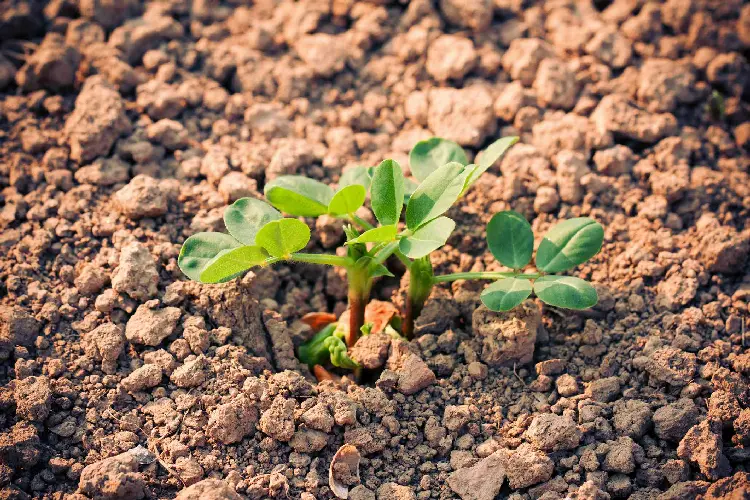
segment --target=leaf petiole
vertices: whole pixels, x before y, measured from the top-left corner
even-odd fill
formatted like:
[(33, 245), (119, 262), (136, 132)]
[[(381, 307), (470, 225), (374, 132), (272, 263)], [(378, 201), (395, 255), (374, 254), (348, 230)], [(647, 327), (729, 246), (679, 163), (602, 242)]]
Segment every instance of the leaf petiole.
[(465, 272), (463, 273), (455, 273), (435, 276), (433, 279), (435, 283), (447, 282), (451, 282), (459, 280), (479, 279), (486, 280), (493, 280), (511, 277), (531, 279), (537, 279), (543, 275), (540, 273), (533, 273), (519, 274), (512, 272)]

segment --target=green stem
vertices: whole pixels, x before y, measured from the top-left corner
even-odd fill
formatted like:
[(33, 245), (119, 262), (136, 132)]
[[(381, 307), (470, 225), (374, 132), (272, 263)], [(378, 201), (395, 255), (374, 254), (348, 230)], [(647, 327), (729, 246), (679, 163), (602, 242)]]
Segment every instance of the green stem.
[(374, 261), (379, 264), (383, 264), (387, 258), (395, 252), (398, 251), (399, 243), (398, 241), (394, 241), (389, 243), (376, 253), (374, 257)]
[(493, 280), (511, 277), (525, 278), (530, 279), (537, 279), (543, 275), (540, 273), (533, 273), (519, 274), (512, 272), (466, 272), (462, 273), (456, 273), (434, 276), (433, 281), (436, 283), (447, 282), (451, 282), (459, 280), (479, 279), (486, 280)]
[(416, 320), (420, 315), (425, 303), (431, 292), (434, 285), (434, 277), (432, 265), (429, 256), (427, 256), (414, 260), (409, 270), (409, 287), (407, 295), (405, 315), (402, 332), (405, 337), (410, 340), (414, 337), (415, 324)]
[(365, 220), (353, 213), (348, 215), (351, 221), (359, 225), (365, 229), (365, 230), (369, 230), (374, 228), (374, 226)]
[[(346, 268), (350, 267), (351, 261), (348, 257), (344, 257), (335, 255), (325, 254), (292, 253), (288, 260), (299, 262), (345, 267)], [(278, 260), (284, 260), (283, 258)]]

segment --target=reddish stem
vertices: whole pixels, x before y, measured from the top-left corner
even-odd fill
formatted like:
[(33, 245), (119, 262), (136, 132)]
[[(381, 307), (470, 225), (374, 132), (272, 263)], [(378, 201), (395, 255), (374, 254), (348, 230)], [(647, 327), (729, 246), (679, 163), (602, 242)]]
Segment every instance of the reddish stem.
[(353, 348), (360, 336), (362, 326), (364, 325), (365, 315), (366, 299), (364, 299), (358, 295), (350, 294), (349, 299), (350, 314), (349, 317), (349, 328), (346, 337), (346, 343), (348, 348)]

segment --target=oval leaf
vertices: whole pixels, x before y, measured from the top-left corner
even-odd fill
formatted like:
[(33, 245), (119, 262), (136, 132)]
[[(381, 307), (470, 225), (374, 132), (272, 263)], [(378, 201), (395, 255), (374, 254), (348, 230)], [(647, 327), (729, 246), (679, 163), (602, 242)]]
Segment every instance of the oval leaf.
[(264, 189), (265, 196), (272, 205), (281, 211), (295, 216), (314, 217), (328, 213), (328, 206), (333, 196), (333, 190), (329, 186), (318, 181), (301, 176), (280, 176), (267, 183)]
[(406, 211), (406, 221), (408, 229), (414, 231), (424, 224), (438, 217), (447, 211), (459, 197), (462, 189), (466, 174), (464, 166), (456, 162), (452, 162), (439, 167), (422, 182), (411, 196)]
[(347, 244), (362, 243), (376, 243), (393, 241), (396, 237), (398, 230), (395, 225), (389, 225), (374, 228), (364, 232), (358, 237), (347, 242)]
[(242, 246), (240, 247), (221, 251), (215, 258), (208, 262), (200, 275), (201, 282), (206, 283), (217, 283), (225, 281), (255, 266), (262, 264), (268, 257), (268, 253), (262, 248), (258, 246)]
[(226, 228), (233, 237), (245, 245), (254, 245), (257, 232), (266, 224), (273, 220), (277, 220), (282, 218), (281, 214), (275, 209), (263, 201), (252, 198), (240, 198), (224, 210), (224, 220)]
[(534, 237), (530, 224), (522, 215), (514, 211), (505, 211), (495, 214), (487, 225), (487, 240), (490, 251), (499, 262), (508, 267), (515, 269), (520, 269), (526, 266), (530, 261), (533, 253)]
[(602, 245), (604, 233), (603, 227), (592, 219), (583, 217), (567, 220), (553, 226), (543, 239), (537, 251), (536, 260), (536, 265), (538, 269), (548, 273), (556, 273), (570, 269), (586, 261), (598, 253)]
[(287, 218), (270, 222), (261, 229), (256, 236), (256, 243), (261, 246), (270, 254), (275, 257), (284, 258), (288, 257), (291, 253), (300, 250), (306, 246), (310, 239), (310, 229), (306, 224), (296, 219)]
[(586, 309), (595, 305), (599, 299), (595, 289), (591, 284), (580, 278), (568, 276), (543, 276), (534, 282), (534, 291), (538, 298), (547, 304), (558, 307), (572, 309)]
[(499, 280), (486, 287), (480, 296), (481, 300), (485, 306), (494, 311), (498, 312), (511, 310), (529, 297), (532, 291), (532, 285), (529, 280), (521, 278), (514, 278), (510, 277)]
[(434, 137), (417, 143), (410, 152), (409, 161), (410, 169), (414, 177), (421, 181), (424, 180), (437, 169), (450, 162), (456, 162), (462, 165), (468, 164), (468, 159), (464, 150), (460, 145), (452, 141)]
[(502, 157), (506, 153), (508, 149), (519, 141), (519, 137), (515, 136), (510, 136), (499, 139), (491, 144), (489, 147), (479, 153), (478, 159), (478, 163), (473, 169), (471, 173), (466, 179), (463, 191), (465, 193), (476, 181), (476, 180)]
[(366, 191), (363, 185), (354, 184), (342, 188), (336, 192), (328, 206), (328, 213), (335, 216), (347, 215), (356, 212), (364, 203), (366, 196)]
[(402, 239), (399, 242), (399, 250), (409, 258), (416, 259), (429, 255), (431, 252), (444, 245), (450, 235), (455, 227), (455, 222), (447, 217), (439, 217), (426, 224), (421, 227), (412, 235)]
[(371, 188), (371, 205), (374, 213), (379, 222), (383, 225), (391, 225), (396, 224), (399, 220), (403, 206), (404, 194), (404, 178), (402, 170), (398, 162), (391, 160), (384, 160), (374, 171)]
[(339, 189), (348, 186), (357, 184), (362, 186), (367, 190), (369, 190), (371, 182), (371, 176), (368, 167), (360, 166), (356, 166), (347, 169), (342, 174), (339, 181)]
[(404, 178), (404, 205), (408, 204), (408, 202), (411, 196), (415, 191), (419, 185), (418, 183), (411, 178)]
[(178, 265), (184, 274), (194, 281), (201, 281), (201, 274), (208, 263), (223, 251), (235, 248), (241, 246), (241, 243), (231, 236), (227, 234), (214, 232), (203, 232), (190, 236), (183, 244), (178, 259)]

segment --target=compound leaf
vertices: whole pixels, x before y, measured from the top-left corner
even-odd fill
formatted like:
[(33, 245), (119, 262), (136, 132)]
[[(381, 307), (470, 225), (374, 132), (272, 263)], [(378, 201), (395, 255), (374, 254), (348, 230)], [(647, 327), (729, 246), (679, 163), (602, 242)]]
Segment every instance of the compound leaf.
[(255, 266), (262, 264), (269, 256), (267, 252), (262, 248), (258, 246), (243, 246), (233, 249), (223, 250), (207, 263), (200, 275), (200, 281), (204, 283), (217, 283), (225, 281)]
[(318, 181), (301, 176), (280, 176), (267, 183), (264, 189), (265, 196), (272, 205), (281, 211), (295, 216), (314, 217), (328, 213), (328, 206), (334, 194), (332, 188)]
[(590, 308), (596, 304), (598, 300), (598, 296), (595, 289), (591, 284), (580, 278), (568, 276), (543, 276), (534, 281), (533, 289), (538, 298), (547, 304), (558, 307), (578, 310)]
[(533, 253), (534, 237), (530, 224), (521, 214), (510, 210), (497, 213), (491, 219), (487, 227), (487, 240), (490, 251), (499, 262), (508, 267), (515, 269), (520, 269), (526, 266), (530, 261)]
[(536, 254), (536, 266), (539, 270), (549, 273), (556, 273), (570, 269), (586, 261), (598, 253), (602, 245), (604, 233), (603, 227), (593, 219), (582, 217), (566, 220), (552, 227), (541, 242)]
[(494, 142), (487, 148), (479, 153), (477, 165), (474, 166), (472, 171), (466, 179), (462, 194), (466, 192), (476, 181), (480, 176), (496, 163), (498, 159), (504, 155), (508, 149), (519, 141), (519, 137), (515, 136), (510, 136), (501, 138)]
[(178, 259), (178, 265), (184, 274), (194, 281), (201, 281), (201, 274), (208, 263), (223, 251), (242, 246), (241, 243), (231, 236), (227, 234), (215, 232), (200, 232), (189, 237), (183, 244)]
[(366, 191), (365, 187), (359, 184), (353, 184), (339, 189), (334, 195), (328, 206), (328, 213), (335, 216), (347, 215), (356, 212), (364, 203), (366, 196)]
[(457, 162), (463, 165), (468, 164), (468, 159), (465, 152), (461, 146), (455, 142), (440, 138), (433, 137), (429, 139), (418, 142), (413, 148), (410, 153), (409, 160), (410, 169), (414, 177), (421, 181), (425, 180), (428, 176), (441, 166), (451, 162)]
[(309, 227), (304, 223), (296, 219), (285, 218), (279, 220), (270, 222), (261, 229), (256, 236), (256, 243), (261, 246), (270, 254), (275, 257), (282, 258), (287, 258), (292, 253), (304, 248), (309, 241), (311, 235)]
[(347, 169), (342, 174), (339, 181), (339, 189), (348, 186), (358, 184), (362, 186), (367, 190), (369, 190), (371, 182), (371, 176), (369, 167), (360, 166), (356, 166)]
[(273, 220), (281, 219), (282, 215), (275, 209), (263, 201), (247, 197), (241, 198), (225, 209), (223, 218), (227, 229), (234, 238), (246, 245), (254, 245), (257, 232), (267, 223)]
[(366, 231), (357, 237), (347, 242), (347, 244), (362, 243), (376, 243), (393, 241), (396, 237), (398, 230), (396, 225), (389, 225), (385, 226), (377, 227)]
[(443, 216), (435, 219), (422, 226), (411, 235), (400, 240), (399, 245), (400, 251), (410, 258), (417, 259), (425, 256), (444, 245), (455, 227), (455, 223), (452, 219)]
[(406, 221), (408, 229), (414, 231), (424, 224), (438, 217), (447, 211), (459, 197), (467, 174), (464, 165), (456, 162), (451, 162), (440, 167), (431, 174), (422, 182), (411, 196), (406, 211)]
[(404, 194), (404, 178), (402, 170), (398, 162), (389, 159), (382, 162), (374, 171), (371, 188), (371, 205), (374, 213), (379, 222), (383, 225), (392, 225), (397, 223), (400, 217), (403, 206)]
[(526, 279), (509, 277), (496, 281), (485, 288), (480, 297), (485, 306), (494, 311), (498, 312), (511, 310), (529, 297), (532, 292), (532, 285), (530, 281)]

